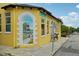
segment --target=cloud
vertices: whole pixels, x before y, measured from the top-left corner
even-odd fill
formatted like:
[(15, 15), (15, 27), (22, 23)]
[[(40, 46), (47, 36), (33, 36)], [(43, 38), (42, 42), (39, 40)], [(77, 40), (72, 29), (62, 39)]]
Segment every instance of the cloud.
[(79, 4), (77, 4), (76, 7), (77, 8), (79, 9)]
[(72, 16), (74, 16), (79, 15), (75, 12), (71, 12), (67, 15)]
[(64, 25), (76, 27), (79, 27), (79, 14), (75, 12), (71, 12), (67, 15), (69, 16), (61, 16), (60, 19), (62, 19), (62, 20), (64, 24)]
[(73, 12), (71, 12), (67, 15), (73, 18), (79, 18), (79, 13)]
[(70, 12), (68, 15), (68, 17), (72, 19), (72, 20), (79, 21), (79, 13), (75, 12)]

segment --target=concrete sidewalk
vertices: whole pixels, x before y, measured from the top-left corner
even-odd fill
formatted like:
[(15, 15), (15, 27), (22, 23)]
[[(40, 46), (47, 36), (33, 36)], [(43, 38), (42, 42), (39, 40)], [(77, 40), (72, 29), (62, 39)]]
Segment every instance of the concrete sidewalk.
[(54, 46), (53, 51), (52, 53), (52, 43), (45, 45), (40, 48), (19, 48), (15, 49), (10, 47), (4, 46), (0, 46), (0, 55), (9, 56), (7, 55), (12, 56), (10, 55), (17, 56), (51, 56), (53, 53), (53, 56), (55, 52), (69, 39), (67, 38), (63, 38), (63, 37), (59, 40), (54, 42), (54, 44), (53, 48)]
[(68, 37), (64, 38), (63, 36), (61, 39), (55, 42), (54, 43), (53, 52), (52, 50), (52, 55), (54, 55), (65, 43), (70, 39)]

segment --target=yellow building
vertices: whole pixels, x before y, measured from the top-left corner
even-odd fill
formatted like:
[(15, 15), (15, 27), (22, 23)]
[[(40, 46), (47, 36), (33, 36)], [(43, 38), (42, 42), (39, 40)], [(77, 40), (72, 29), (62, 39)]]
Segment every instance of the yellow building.
[(24, 4), (8, 4), (10, 5), (6, 5), (2, 7), (1, 6), (0, 13), (0, 45), (5, 45), (13, 47), (36, 47), (34, 46), (40, 47), (46, 44), (49, 44), (50, 43), (52, 34), (55, 32), (58, 34), (58, 41), (61, 37), (61, 26), (62, 22), (57, 18), (55, 17), (48, 11), (42, 7), (40, 7)]

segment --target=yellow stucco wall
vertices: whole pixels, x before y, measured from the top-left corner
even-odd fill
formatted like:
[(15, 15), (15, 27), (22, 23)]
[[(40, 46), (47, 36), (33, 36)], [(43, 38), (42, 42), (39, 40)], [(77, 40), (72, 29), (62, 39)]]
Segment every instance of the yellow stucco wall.
[[(31, 8), (26, 8), (22, 9), (21, 7), (17, 8), (10, 8), (6, 10), (7, 13), (8, 11), (11, 12), (11, 33), (6, 33), (5, 30), (5, 12), (4, 10), (0, 10), (0, 12), (2, 15), (2, 33), (0, 33), (0, 44), (4, 45), (13, 46), (11, 47), (16, 47), (18, 43), (17, 41), (18, 33), (17, 35), (18, 31), (18, 26), (19, 28), (18, 23), (18, 18), (20, 14), (24, 12), (28, 12), (32, 13), (35, 17), (35, 21), (36, 25), (35, 24), (36, 28), (35, 31), (37, 34), (36, 35), (37, 39), (36, 40), (36, 44), (32, 44), (25, 46), (26, 45), (19, 46), (22, 47), (30, 47), (39, 46), (40, 47), (44, 45), (45, 44), (51, 43), (50, 42), (51, 38), (50, 34), (51, 35), (50, 27), (51, 23), (49, 26), (49, 34), (47, 34), (47, 22), (46, 20), (45, 31), (45, 35), (41, 35), (41, 18), (39, 14), (41, 12), (39, 10), (34, 8), (30, 9)], [(54, 21), (57, 25), (58, 26), (57, 29), (58, 27), (57, 31), (59, 34), (59, 39), (61, 36), (61, 23), (57, 23), (57, 21), (53, 18), (48, 15), (46, 16), (47, 18), (46, 19), (50, 21)], [(2, 13), (2, 11), (3, 11), (3, 12)]]
[[(19, 15), (24, 12), (29, 12), (32, 13), (35, 16), (35, 22), (36, 22), (36, 30), (35, 31), (37, 34), (36, 34), (37, 39), (36, 39), (37, 44), (32, 44), (36, 46), (42, 46), (43, 44), (47, 44), (50, 43), (50, 34), (45, 34), (45, 35), (43, 35), (43, 36), (41, 35), (41, 18), (40, 18), (40, 14), (39, 14), (40, 13), (39, 10), (33, 8), (32, 10), (28, 8), (26, 8), (22, 10), (22, 8), (19, 8), (19, 11), (18, 8), (16, 10), (17, 13), (16, 13), (16, 16), (15, 17), (16, 19), (18, 19)], [(18, 20), (16, 20), (16, 25), (18, 26), (16, 28), (19, 26), (17, 25)], [(16, 33), (16, 38), (17, 38), (17, 33)], [(47, 25), (45, 25), (45, 28)], [(18, 31), (17, 31), (18, 32)]]
[[(2, 23), (2, 28), (1, 26), (2, 30), (0, 34), (0, 44), (5, 45), (6, 45), (10, 46), (15, 47), (14, 40), (15, 40), (14, 33), (15, 33), (14, 26), (15, 22), (14, 24), (14, 16), (13, 18), (14, 14), (13, 16), (13, 10), (7, 9), (9, 10), (4, 11), (6, 10), (1, 10), (0, 8), (1, 17), (2, 15), (2, 21), (1, 19)], [(11, 14), (11, 32), (9, 32), (9, 33), (5, 31), (6, 27), (6, 23), (5, 19), (6, 21), (5, 14), (6, 12), (10, 12)]]

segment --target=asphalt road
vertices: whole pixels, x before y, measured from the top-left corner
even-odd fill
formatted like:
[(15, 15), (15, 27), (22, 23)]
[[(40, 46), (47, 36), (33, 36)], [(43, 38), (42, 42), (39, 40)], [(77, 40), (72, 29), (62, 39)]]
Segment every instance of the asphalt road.
[(79, 56), (79, 33), (72, 33), (74, 34), (70, 35), (70, 37), (68, 41), (58, 50), (54, 56)]

